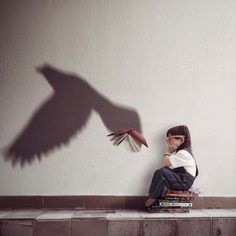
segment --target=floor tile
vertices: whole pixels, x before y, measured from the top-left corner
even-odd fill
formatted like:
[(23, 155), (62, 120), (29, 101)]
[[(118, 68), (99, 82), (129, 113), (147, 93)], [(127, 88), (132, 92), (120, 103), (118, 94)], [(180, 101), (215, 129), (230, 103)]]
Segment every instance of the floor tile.
[(136, 236), (141, 235), (142, 225), (141, 227), (142, 222), (139, 220), (131, 220), (123, 219), (117, 220), (109, 220), (108, 223), (108, 235), (115, 236), (127, 235), (128, 236)]
[(213, 235), (227, 235), (231, 236), (236, 235), (236, 218), (229, 218), (223, 217), (225, 218), (213, 218), (212, 221), (212, 228)]
[(79, 236), (77, 235), (86, 236), (107, 236), (107, 220), (103, 219), (89, 219), (83, 218), (85, 219), (72, 219), (71, 222), (71, 236)]
[(2, 219), (34, 219), (43, 213), (45, 212), (42, 210), (18, 210), (14, 211), (14, 212), (3, 217)]
[(57, 221), (55, 220), (51, 221), (36, 221), (34, 224), (34, 236), (71, 236), (71, 228), (70, 221), (68, 220), (61, 220)]
[(143, 236), (162, 235), (160, 236), (176, 236), (177, 227), (177, 223), (175, 219), (151, 219), (147, 220), (147, 219), (142, 222), (143, 225), (142, 228), (143, 228), (142, 233)]
[(2, 220), (0, 223), (0, 235), (3, 236), (33, 236), (33, 230), (34, 232), (33, 224), (32, 220), (21, 220), (23, 219), (17, 220), (12, 219), (10, 220)]
[(74, 214), (72, 218), (77, 219), (105, 219), (107, 214), (107, 212), (116, 212), (113, 210), (79, 210), (81, 211), (76, 211)]
[(234, 209), (226, 209), (229, 210), (231, 212), (232, 212), (236, 213), (236, 208)]
[(228, 209), (202, 209), (202, 211), (209, 215), (209, 216), (214, 217), (236, 217), (236, 210)]
[(14, 212), (13, 210), (1, 210), (0, 213), (0, 219)]
[(107, 213), (106, 218), (109, 220), (113, 220), (117, 219), (117, 220), (121, 219), (128, 220), (134, 220), (141, 219), (141, 217), (138, 211), (126, 210), (116, 210), (115, 212), (111, 213)]
[(36, 220), (59, 220), (68, 219), (72, 218), (75, 212), (76, 211), (48, 211), (46, 212), (45, 212), (36, 218)]
[(172, 213), (165, 212), (161, 213), (155, 213), (143, 212), (139, 212), (140, 215), (142, 219), (155, 219), (170, 218), (175, 218), (174, 214)]
[(200, 218), (196, 219), (190, 218), (178, 218), (176, 219), (178, 227), (177, 228), (177, 235), (186, 236), (190, 236), (188, 235), (195, 236), (207, 236), (211, 235), (211, 227), (212, 223), (211, 218)]
[(204, 211), (195, 209), (191, 209), (188, 213), (173, 213), (174, 217), (179, 218), (210, 218), (209, 214), (208, 214), (205, 212)]

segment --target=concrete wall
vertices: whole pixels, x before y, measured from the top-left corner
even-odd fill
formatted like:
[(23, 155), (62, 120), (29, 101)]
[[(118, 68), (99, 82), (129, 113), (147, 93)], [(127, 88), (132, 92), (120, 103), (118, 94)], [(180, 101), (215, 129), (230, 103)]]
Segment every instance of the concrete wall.
[[(236, 196), (235, 180), (236, 176), (236, 105), (235, 101), (236, 95), (236, 0), (204, 0), (176, 1), (172, 0), (144, 1), (105, 1), (100, 0), (88, 1), (72, 1), (1, 0), (0, 15), (0, 68), (1, 74), (0, 97), (0, 147), (2, 151), (0, 161), (0, 195), (146, 195), (153, 172), (162, 165), (162, 154), (165, 147), (165, 131), (174, 125), (185, 124), (189, 127), (192, 136), (193, 150), (201, 172), (195, 184), (205, 196)], [(140, 153), (132, 153), (127, 143), (115, 148), (106, 136), (112, 129), (132, 125), (143, 132), (150, 148), (143, 147)]]

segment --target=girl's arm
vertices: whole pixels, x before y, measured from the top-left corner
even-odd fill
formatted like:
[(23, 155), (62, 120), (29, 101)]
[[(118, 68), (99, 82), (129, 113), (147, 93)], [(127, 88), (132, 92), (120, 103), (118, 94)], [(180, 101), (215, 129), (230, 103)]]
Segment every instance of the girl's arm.
[(163, 159), (164, 163), (164, 166), (169, 167), (172, 165), (170, 161), (169, 162), (169, 157), (172, 153), (176, 152), (175, 151), (178, 147), (177, 145), (173, 144), (169, 144), (167, 149), (165, 153), (164, 154), (164, 161)]
[(164, 156), (164, 166), (169, 167), (171, 166), (171, 164), (169, 160), (170, 153), (169, 155), (169, 153), (165, 153)]

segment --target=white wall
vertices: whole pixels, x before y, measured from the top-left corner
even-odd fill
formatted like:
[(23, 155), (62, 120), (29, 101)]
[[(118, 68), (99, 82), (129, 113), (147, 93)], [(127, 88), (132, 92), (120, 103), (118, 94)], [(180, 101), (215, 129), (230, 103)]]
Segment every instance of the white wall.
[[(82, 77), (100, 94), (114, 104), (136, 110), (141, 120), (143, 134), (149, 143), (149, 149), (143, 147), (140, 153), (132, 153), (125, 144), (115, 148), (106, 136), (110, 132), (101, 119), (100, 115), (93, 109), (84, 128), (71, 137), (67, 143), (50, 149), (48, 153), (22, 166), (18, 162), (14, 165), (12, 157), (6, 161), (1, 153), (0, 166), (0, 195), (146, 195), (154, 170), (161, 167), (166, 130), (174, 125), (183, 124), (188, 125), (192, 135), (193, 149), (201, 173), (193, 186), (200, 188), (203, 196), (236, 196), (236, 121), (236, 79), (236, 0), (202, 0), (176, 1), (172, 0), (126, 1), (105, 1), (100, 0), (88, 1), (68, 1), (6, 0), (1, 2), (0, 13), (0, 53), (1, 84), (0, 89), (0, 146), (3, 150), (20, 135), (52, 96), (53, 90), (42, 74), (36, 72), (36, 67), (48, 62), (56, 69)], [(42, 127), (45, 137), (49, 134)], [(73, 117), (73, 112), (67, 116)]]

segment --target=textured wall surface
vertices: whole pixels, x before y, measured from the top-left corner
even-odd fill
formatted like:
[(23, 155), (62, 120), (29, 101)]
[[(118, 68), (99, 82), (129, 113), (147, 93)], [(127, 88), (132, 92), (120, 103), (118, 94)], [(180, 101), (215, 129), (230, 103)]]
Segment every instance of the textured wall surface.
[[(201, 172), (195, 184), (205, 196), (236, 196), (235, 180), (236, 176), (236, 105), (235, 101), (236, 95), (236, 2), (232, 0), (173, 1), (169, 0), (127, 1), (96, 1), (71, 1), (1, 0), (0, 15), (0, 128), (1, 132), (0, 139), (1, 156), (0, 161), (0, 195), (143, 195), (147, 193), (153, 172), (162, 165), (162, 156), (165, 146), (165, 133), (168, 128), (185, 123), (189, 128), (192, 136), (193, 150)], [(143, 147), (140, 153), (133, 153), (127, 143), (115, 148), (106, 136), (111, 130), (131, 126), (141, 129), (150, 147)]]

